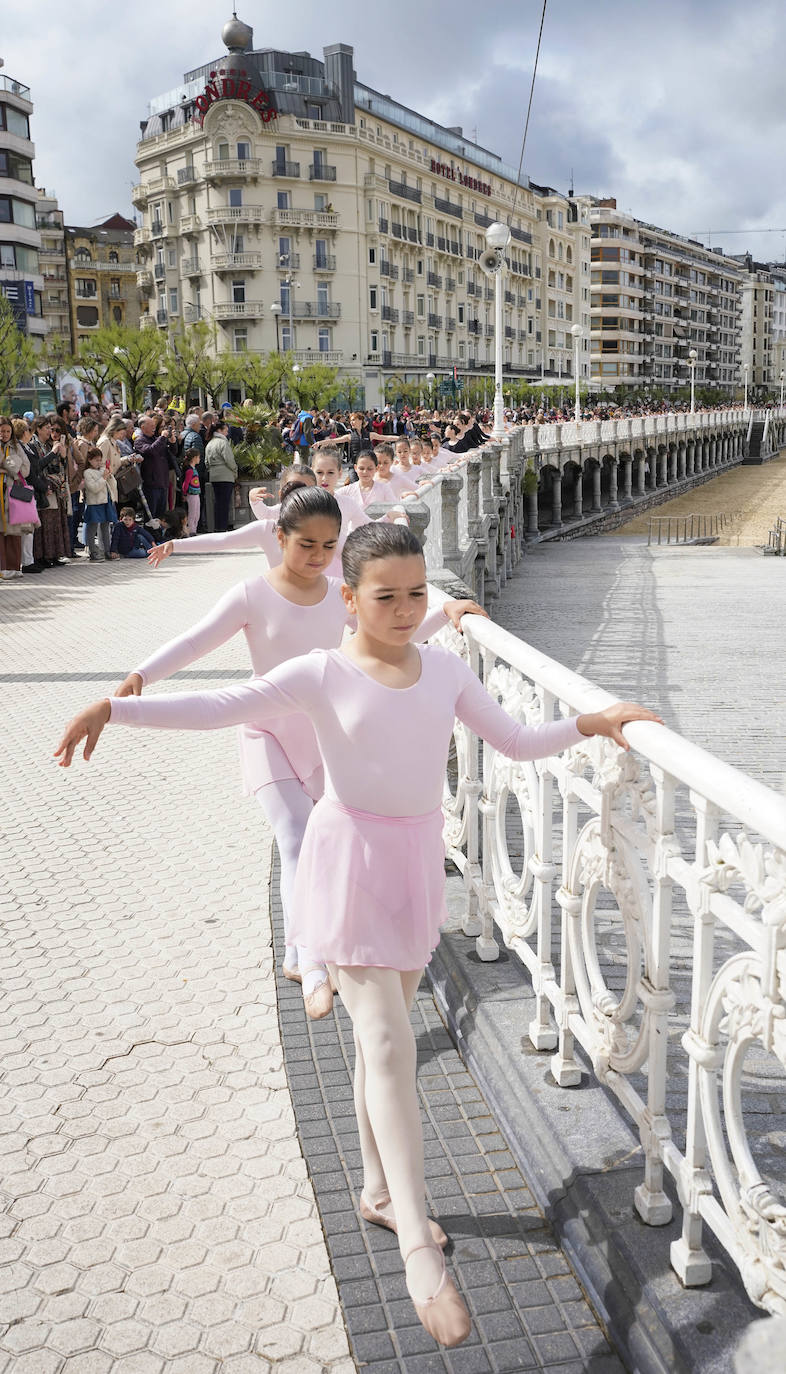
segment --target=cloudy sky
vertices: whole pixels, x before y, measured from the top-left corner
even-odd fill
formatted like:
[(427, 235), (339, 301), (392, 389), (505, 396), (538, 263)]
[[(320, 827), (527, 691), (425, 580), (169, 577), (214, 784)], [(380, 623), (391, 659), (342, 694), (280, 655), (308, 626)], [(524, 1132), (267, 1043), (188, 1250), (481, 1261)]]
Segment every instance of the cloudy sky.
[[(641, 218), (708, 240), (730, 252), (749, 250), (764, 260), (786, 261), (786, 182), (783, 153), (786, 121), (782, 68), (786, 23), (784, 0), (578, 0), (549, 0), (524, 169), (534, 180), (567, 190), (572, 171), (577, 192), (616, 196), (619, 205)], [(3, 0), (5, 73), (32, 87), (37, 182), (57, 192), (68, 223), (91, 223), (116, 210), (129, 214), (135, 140), (150, 97), (177, 85), (184, 71), (220, 55), (220, 28), (231, 13), (229, 0), (138, 0), (126, 9), (103, 0)], [(458, 124), (517, 167), (542, 0), (495, 0), (491, 5), (459, 0), (397, 0), (395, 6), (368, 5), (367, 0), (297, 1), (283, 7), (238, 0), (238, 15), (255, 28), (255, 47), (275, 46), (320, 55), (324, 44), (339, 41), (354, 45), (359, 79), (446, 124)]]

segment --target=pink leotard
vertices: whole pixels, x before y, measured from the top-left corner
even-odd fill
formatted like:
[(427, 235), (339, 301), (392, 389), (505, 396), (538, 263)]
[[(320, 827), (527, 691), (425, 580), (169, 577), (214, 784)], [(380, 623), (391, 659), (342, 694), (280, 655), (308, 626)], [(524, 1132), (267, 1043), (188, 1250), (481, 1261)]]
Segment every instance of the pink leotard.
[[(162, 680), (187, 667), (242, 631), (246, 637), (254, 676), (261, 677), (288, 660), (307, 654), (314, 648), (333, 648), (340, 644), (345, 630), (355, 625), (342, 597), (340, 580), (328, 576), (325, 597), (313, 606), (295, 604), (275, 590), (264, 575), (236, 584), (196, 625), (152, 654), (136, 669), (146, 686)], [(241, 731), (241, 761), (245, 790), (252, 793), (268, 783), (294, 777), (305, 783), (322, 766), (314, 732), (308, 719), (288, 716), (267, 723), (262, 729), (250, 725)], [(442, 607), (447, 597), (435, 588), (429, 586), (429, 611), (418, 631), (418, 639), (424, 639), (446, 624)]]
[[(173, 541), (173, 552), (177, 554), (195, 554), (216, 552), (260, 550), (265, 554), (271, 567), (280, 564), (282, 555), (275, 531), (278, 508), (264, 507), (264, 517), (260, 514), (255, 521), (223, 533), (210, 533), (186, 539)], [(275, 513), (271, 519), (270, 513), (272, 509)]]
[(261, 680), (202, 693), (111, 699), (111, 722), (161, 728), (214, 729), (247, 723), (262, 727), (289, 715), (307, 715), (313, 721), (325, 770), (325, 796), (351, 809), (391, 817), (415, 817), (440, 807), (450, 739), (456, 717), (508, 758), (523, 760), (544, 757), (576, 744), (581, 736), (574, 718), (532, 727), (518, 723), (498, 705), (463, 660), (439, 646), (420, 647), (421, 674), (417, 683), (406, 689), (392, 689), (375, 681), (339, 649), (317, 650), (274, 668)]

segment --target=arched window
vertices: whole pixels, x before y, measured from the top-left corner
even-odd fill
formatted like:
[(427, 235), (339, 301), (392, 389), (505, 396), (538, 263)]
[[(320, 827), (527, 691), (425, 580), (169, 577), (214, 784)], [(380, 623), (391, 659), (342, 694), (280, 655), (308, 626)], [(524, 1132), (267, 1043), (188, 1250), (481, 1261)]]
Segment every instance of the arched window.
[(555, 249), (555, 245), (554, 240), (550, 240), (549, 243), (548, 253), (550, 258), (554, 258), (556, 256)]
[(75, 250), (74, 258), (80, 261), (92, 261), (92, 256), (89, 249), (83, 246), (81, 246)]
[(558, 256), (561, 261), (563, 258), (563, 246), (561, 242), (558, 246)]
[(572, 249), (569, 245), (566, 250), (566, 261), (571, 264), (573, 260)]
[(228, 142), (222, 142), (217, 143), (217, 160), (227, 160), (229, 157), (229, 146)]

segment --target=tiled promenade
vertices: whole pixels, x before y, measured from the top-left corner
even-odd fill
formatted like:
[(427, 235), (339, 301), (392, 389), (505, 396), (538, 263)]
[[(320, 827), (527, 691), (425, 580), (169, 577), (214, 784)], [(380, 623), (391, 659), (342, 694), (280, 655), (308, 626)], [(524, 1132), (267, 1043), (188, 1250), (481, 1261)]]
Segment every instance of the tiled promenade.
[[(81, 704), (110, 691), (148, 649), (180, 630), (234, 582), (261, 569), (252, 557), (173, 560), (155, 574), (142, 565), (83, 565), (0, 586), (1, 780), (5, 831), (0, 879), (0, 1187), (0, 1374), (345, 1374), (364, 1366), (385, 1374), (534, 1369), (620, 1374), (613, 1357), (472, 1079), (454, 1052), (423, 989), (415, 1010), (432, 1205), (454, 1238), (451, 1262), (469, 1294), (476, 1326), (470, 1343), (442, 1355), (412, 1320), (392, 1237), (357, 1224), (351, 1190), (359, 1184), (349, 1085), (351, 1043), (346, 1016), (309, 1028), (290, 984), (282, 991), (283, 1050), (277, 1008), (269, 902), (271, 847), (255, 805), (240, 796), (232, 734), (170, 735), (125, 731), (105, 736), (94, 762), (63, 773), (50, 758), (63, 723)], [(248, 675), (245, 644), (238, 640), (178, 677), (178, 689), (212, 685)]]

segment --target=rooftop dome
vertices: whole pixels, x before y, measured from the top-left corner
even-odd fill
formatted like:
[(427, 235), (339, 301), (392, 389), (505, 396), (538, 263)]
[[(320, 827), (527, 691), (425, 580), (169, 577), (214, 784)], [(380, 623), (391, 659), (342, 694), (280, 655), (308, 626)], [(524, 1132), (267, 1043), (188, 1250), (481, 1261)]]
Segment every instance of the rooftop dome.
[(241, 53), (251, 49), (253, 41), (253, 28), (239, 19), (234, 11), (232, 19), (225, 24), (222, 30), (222, 40), (230, 53)]

